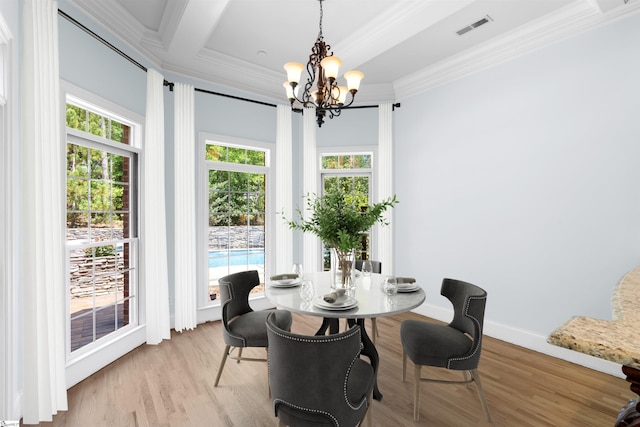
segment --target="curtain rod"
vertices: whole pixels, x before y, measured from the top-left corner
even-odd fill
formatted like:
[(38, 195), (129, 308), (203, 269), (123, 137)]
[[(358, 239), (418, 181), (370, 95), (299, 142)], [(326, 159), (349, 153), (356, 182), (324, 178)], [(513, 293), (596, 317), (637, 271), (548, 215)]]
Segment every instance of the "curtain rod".
[(60, 15), (76, 26), (108, 47), (147, 73), (147, 68), (132, 58), (109, 42), (97, 34), (63, 11), (58, 8), (58, 14)]
[[(99, 35), (60, 9), (58, 9), (58, 14), (112, 50), (139, 68), (146, 72), (148, 71), (147, 68)], [(277, 107), (276, 104), (245, 98), (198, 88), (194, 88), (195, 91), (229, 98), (258, 104), (273, 107)], [(377, 108), (378, 108), (378, 105), (369, 105), (367, 106), (362, 106), (346, 107), (342, 109)], [(170, 91), (173, 91), (174, 83), (164, 79), (164, 86), (168, 86)], [(296, 108), (292, 108), (292, 111), (297, 112), (302, 112), (302, 109)], [(396, 107), (400, 107), (400, 103), (393, 103), (393, 111)]]

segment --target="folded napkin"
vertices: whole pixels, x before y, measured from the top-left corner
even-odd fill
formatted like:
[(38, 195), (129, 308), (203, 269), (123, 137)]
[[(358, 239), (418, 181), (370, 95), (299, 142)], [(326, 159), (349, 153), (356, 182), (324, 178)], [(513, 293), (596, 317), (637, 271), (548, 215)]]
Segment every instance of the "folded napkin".
[(337, 289), (334, 291), (324, 295), (323, 298), (324, 301), (331, 304), (335, 303), (339, 297), (344, 295), (345, 291), (344, 289)]
[(416, 280), (414, 278), (406, 277), (397, 277), (396, 281), (398, 289), (412, 289), (416, 286), (415, 284)]
[(275, 275), (270, 277), (270, 280), (274, 281), (292, 279), (297, 279), (298, 277), (298, 275), (293, 273), (288, 273), (290, 274), (283, 274)]

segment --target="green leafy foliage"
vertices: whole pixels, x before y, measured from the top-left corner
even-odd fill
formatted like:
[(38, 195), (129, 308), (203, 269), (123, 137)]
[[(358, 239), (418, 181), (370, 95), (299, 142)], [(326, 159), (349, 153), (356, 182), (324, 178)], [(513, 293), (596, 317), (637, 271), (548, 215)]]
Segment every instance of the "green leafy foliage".
[[(209, 226), (227, 226), (264, 225), (265, 199), (266, 190), (265, 175), (260, 173), (236, 172), (216, 169), (209, 171)], [(212, 144), (206, 144), (206, 160), (217, 162), (265, 166), (265, 151), (230, 147)]]
[(310, 215), (305, 219), (304, 212), (298, 209), (299, 221), (283, 219), (287, 222), (290, 228), (312, 233), (319, 237), (322, 241), (340, 252), (347, 252), (351, 250), (360, 248), (362, 240), (361, 235), (366, 232), (376, 223), (383, 225), (389, 225), (383, 214), (386, 210), (394, 207), (398, 202), (395, 195), (381, 202), (371, 205), (364, 204), (358, 201), (358, 197), (354, 197), (349, 193), (345, 192), (338, 187), (322, 197), (318, 197), (314, 194), (305, 196), (307, 205), (306, 210)]
[(105, 245), (107, 246), (89, 247), (84, 249), (85, 253), (88, 258), (93, 256), (98, 257), (110, 257), (115, 256), (116, 250), (114, 245)]
[[(72, 228), (83, 227), (88, 227), (90, 222), (92, 227), (110, 227), (114, 218), (112, 212), (124, 209), (123, 197), (129, 178), (124, 174), (130, 165), (127, 157), (101, 150), (87, 147), (68, 142), (66, 151), (67, 171), (67, 225)], [(128, 144), (128, 138), (124, 135), (129, 133), (129, 127), (112, 119), (67, 103), (66, 112), (66, 125), (71, 128), (97, 135), (121, 143)]]
[(265, 200), (266, 188), (264, 174), (260, 174), (241, 172), (232, 172), (220, 170), (210, 170), (209, 175), (209, 226), (248, 225), (264, 225)]
[(128, 128), (128, 126), (104, 116), (95, 113), (77, 106), (71, 104), (67, 104), (66, 109), (66, 125), (71, 128), (87, 132), (92, 134), (101, 136), (116, 142), (128, 143), (125, 137), (125, 132)]

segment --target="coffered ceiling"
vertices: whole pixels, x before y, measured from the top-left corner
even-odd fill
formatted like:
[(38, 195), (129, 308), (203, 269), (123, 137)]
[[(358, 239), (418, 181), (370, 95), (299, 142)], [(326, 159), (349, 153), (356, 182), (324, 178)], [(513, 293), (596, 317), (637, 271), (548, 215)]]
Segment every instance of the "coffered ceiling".
[[(358, 97), (359, 102), (397, 101), (409, 95), (443, 83), (637, 11), (640, 7), (639, 0), (324, 0), (323, 36), (335, 54), (343, 60), (341, 72), (357, 68), (365, 74)], [(163, 69), (223, 85), (281, 102), (286, 102), (282, 83), (287, 79), (282, 64), (291, 61), (305, 63), (319, 31), (320, 6), (318, 0), (68, 0), (101, 25)]]

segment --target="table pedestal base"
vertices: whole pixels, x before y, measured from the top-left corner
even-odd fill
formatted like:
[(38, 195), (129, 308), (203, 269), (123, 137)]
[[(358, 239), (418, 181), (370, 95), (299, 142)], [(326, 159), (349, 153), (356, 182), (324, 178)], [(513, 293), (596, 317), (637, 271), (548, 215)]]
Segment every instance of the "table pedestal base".
[[(640, 398), (632, 401), (624, 408), (623, 408), (618, 417), (616, 422), (615, 427), (640, 427)], [(627, 381), (631, 383), (630, 390), (639, 395), (640, 395), (640, 370), (623, 365), (622, 370), (625, 375), (627, 375)]]
[[(361, 354), (369, 358), (376, 377), (373, 393), (373, 398), (379, 401), (382, 399), (382, 395), (379, 390), (377, 384), (377, 375), (379, 363), (379, 358), (377, 350), (368, 335), (365, 328), (364, 319), (347, 319), (347, 322), (350, 328), (355, 324), (360, 325), (361, 339), (363, 347)], [(328, 329), (330, 334), (334, 334), (339, 332), (339, 319), (335, 318), (323, 318), (323, 323), (315, 335), (325, 335)]]

